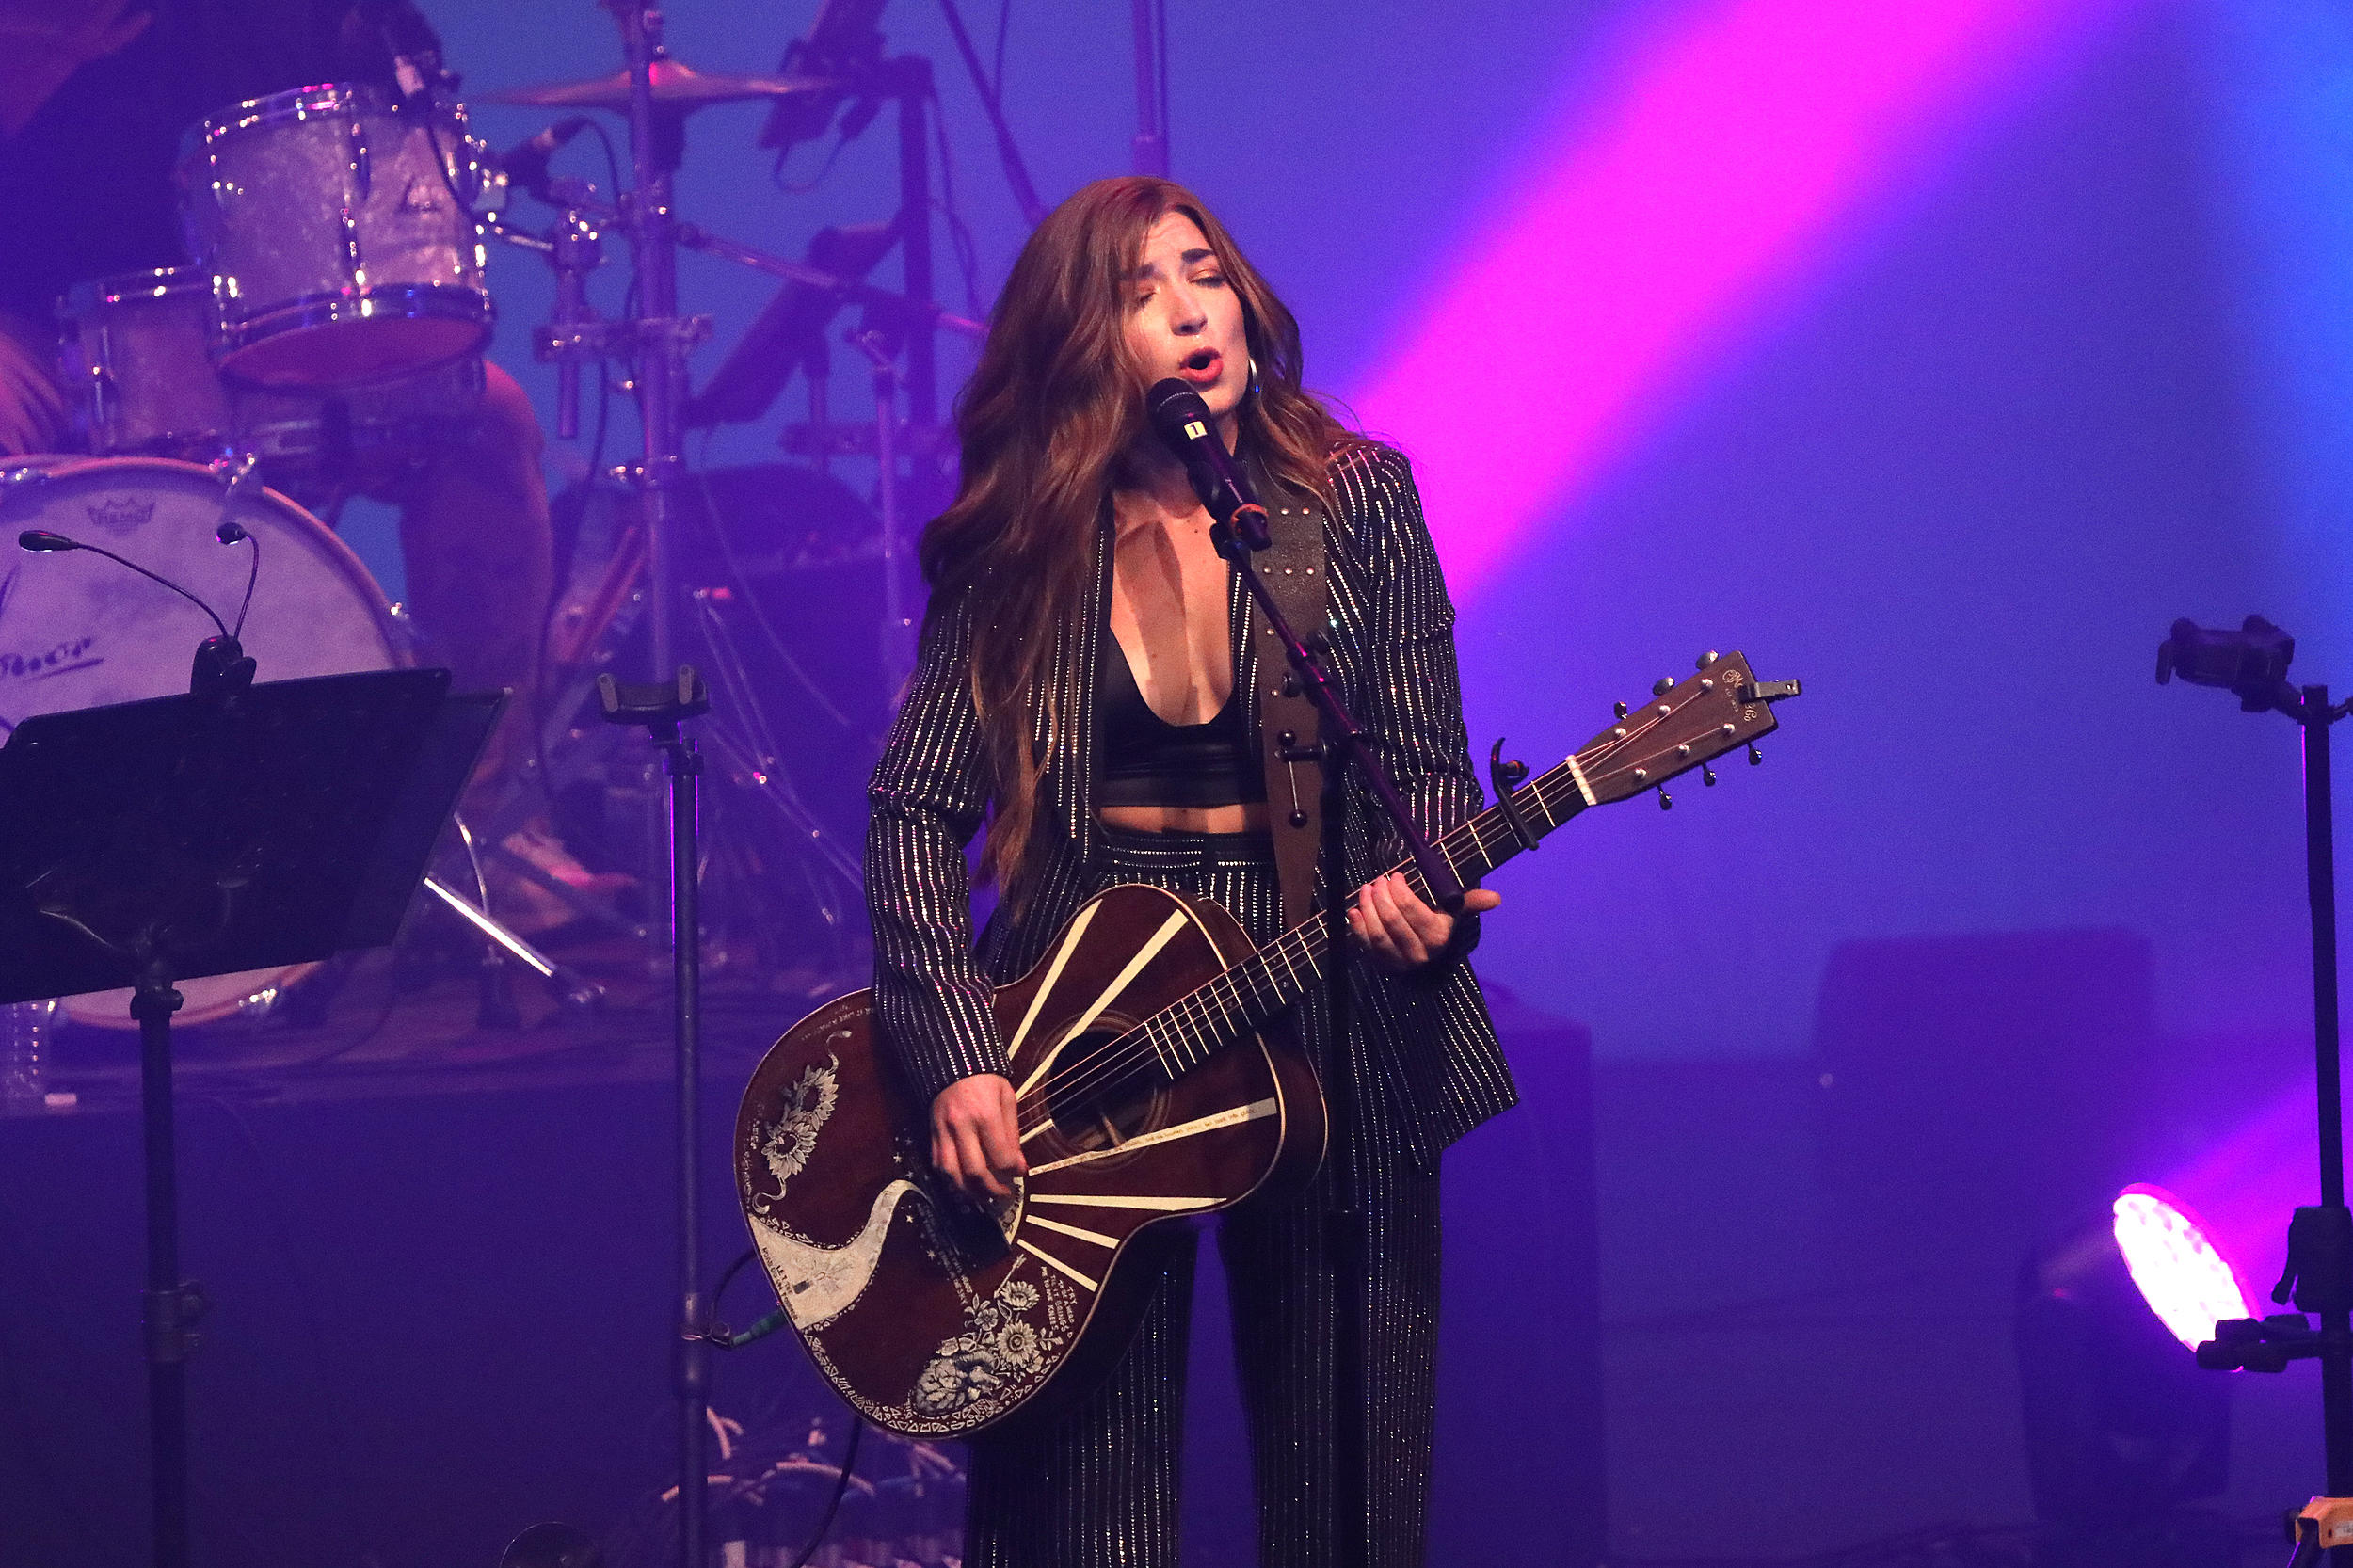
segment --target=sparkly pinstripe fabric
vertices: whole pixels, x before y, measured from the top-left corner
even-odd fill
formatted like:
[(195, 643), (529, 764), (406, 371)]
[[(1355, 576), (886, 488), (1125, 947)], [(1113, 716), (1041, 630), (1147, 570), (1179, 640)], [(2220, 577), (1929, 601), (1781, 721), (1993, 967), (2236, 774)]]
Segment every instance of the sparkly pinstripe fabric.
[[(1098, 551), (1094, 595), (1070, 625), (1052, 629), (1051, 710), (1065, 721), (1033, 737), (1045, 765), (1022, 919), (993, 918), (974, 949), (965, 848), (982, 822), (994, 779), (966, 677), (972, 627), (990, 612), (985, 583), (932, 619), (914, 678), (872, 780), (865, 870), (876, 955), (874, 993), (884, 1038), (920, 1096), (926, 1099), (965, 1075), (1004, 1070), (1004, 1050), (987, 1004), (994, 983), (1024, 973), (1082, 899), (1102, 882), (1103, 835), (1090, 802), (1096, 747), (1091, 701), (1110, 573), (1109, 552)], [(1466, 819), (1484, 804), (1462, 721), (1450, 606), (1406, 460), (1391, 449), (1366, 445), (1337, 457), (1331, 472), (1340, 506), (1328, 523), (1331, 671), (1417, 822), (1433, 833)], [(1378, 1096), (1415, 1163), (1428, 1171), (1453, 1140), (1515, 1101), (1514, 1089), (1468, 966), (1402, 981), (1354, 953), (1345, 964), (1351, 1008), (1371, 1073), (1366, 1104)], [(1326, 814), (1348, 890), (1402, 857), (1377, 808), (1353, 788), (1341, 789)], [(1255, 735), (1259, 695), (1284, 672), (1257, 669), (1237, 582), (1231, 598), (1238, 667)]]
[[(1254, 1467), (1263, 1568), (1355, 1568), (1335, 1511), (1342, 1493), (1333, 1412), (1333, 1353), (1342, 1304), (1367, 1312), (1363, 1428), (1372, 1447), (1362, 1486), (1376, 1568), (1413, 1568), (1421, 1561), (1433, 1419), (1439, 1245), (1438, 1177), (1417, 1165), (1393, 1129), (1386, 1103), (1366, 1098), (1360, 1250), (1370, 1265), (1364, 1291), (1336, 1289), (1326, 1172), (1303, 1192), (1247, 1204), (1219, 1221)], [(1160, 1288), (1135, 1340), (1104, 1388), (1048, 1429), (972, 1441), (967, 1561), (979, 1568), (1172, 1568), (1176, 1563), (1186, 1349), (1194, 1267), (1194, 1235), (1187, 1229), (1169, 1242)], [(1102, 830), (1099, 880), (1149, 883), (1215, 899), (1261, 944), (1281, 930), (1278, 882), (1262, 840), (1221, 836), (1132, 834)], [(1303, 1003), (1305, 1034), (1328, 1041), (1326, 993), (1314, 989)]]
[[(1352, 952), (1342, 968), (1352, 1039), (1332, 1040), (1330, 991), (1313, 988), (1300, 1008), (1300, 1038), (1319, 1062), (1337, 1044), (1360, 1064), (1355, 1127), (1337, 1129), (1358, 1152), (1365, 1287), (1336, 1289), (1326, 1171), (1304, 1193), (1248, 1206), (1221, 1222), (1250, 1422), (1266, 1568), (1339, 1568), (1341, 1546), (1334, 1414), (1332, 1358), (1340, 1310), (1361, 1311), (1369, 1376), (1360, 1396), (1370, 1464), (1361, 1485), (1377, 1564), (1407, 1568), (1420, 1561), (1433, 1416), (1438, 1264), (1437, 1160), (1447, 1145), (1516, 1097), (1473, 974), (1459, 961), (1401, 981)], [(1092, 700), (1110, 583), (1109, 551), (1098, 552), (1093, 599), (1057, 637), (1050, 698), (1064, 723), (1032, 737), (1045, 767), (1022, 919), (994, 918), (973, 950), (965, 847), (982, 822), (993, 780), (966, 676), (972, 628), (990, 609), (984, 585), (937, 616), (872, 785), (866, 880), (876, 941), (875, 994), (883, 1038), (924, 1097), (972, 1073), (1004, 1070), (1003, 1048), (987, 1005), (993, 983), (1024, 973), (1086, 895), (1117, 880), (1151, 881), (1217, 899), (1262, 943), (1279, 932), (1279, 888), (1267, 852), (1231, 853), (1231, 840), (1115, 833), (1096, 823), (1090, 798), (1096, 753)], [(1186, 1235), (1166, 1258), (1161, 1290), (1128, 1352), (1103, 1389), (1051, 1429), (974, 1443), (968, 1560), (986, 1568), (1077, 1568), (1175, 1563), (1185, 1345), (1194, 1254)], [(1330, 670), (1418, 823), (1434, 833), (1468, 818), (1483, 805), (1462, 722), (1450, 607), (1405, 459), (1373, 446), (1335, 460), (1337, 514), (1328, 520)], [(1340, 789), (1325, 812), (1346, 892), (1402, 856), (1378, 809), (1354, 788)], [(1238, 670), (1255, 736), (1259, 697), (1285, 672), (1257, 669), (1238, 582), (1230, 599)], [(1307, 515), (1296, 505), (1272, 520), (1282, 530)]]

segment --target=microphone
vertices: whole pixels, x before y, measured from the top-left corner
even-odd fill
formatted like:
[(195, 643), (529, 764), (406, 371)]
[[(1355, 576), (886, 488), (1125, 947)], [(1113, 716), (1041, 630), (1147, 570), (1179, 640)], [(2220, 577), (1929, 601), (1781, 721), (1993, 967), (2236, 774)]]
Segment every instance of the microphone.
[(880, 107), (880, 96), (863, 91), (881, 58), (884, 41), (877, 25), (886, 0), (823, 0), (808, 35), (790, 43), (777, 72), (786, 78), (813, 78), (823, 86), (774, 100), (756, 144), (781, 156), (800, 142), (813, 140), (825, 135), (845, 97), (856, 95), (861, 101), (840, 131), (845, 140), (856, 136)]
[(430, 108), (434, 92), (445, 86), (455, 89), (455, 77), (443, 66), (441, 39), (410, 0), (360, 0), (355, 9), (361, 22), (376, 31), (389, 56), (402, 110), (413, 114)]
[(1146, 395), (1147, 419), (1167, 447), (1185, 463), (1195, 490), (1216, 522), (1229, 526), (1250, 551), (1266, 550), (1270, 542), (1266, 512), (1216, 429), (1205, 402), (1190, 384), (1173, 376), (1157, 383)]
[[(106, 558), (159, 584), (193, 603), (213, 622), (219, 635), (204, 639), (198, 648), (192, 670), (191, 690), (200, 695), (215, 695), (249, 686), (256, 667), (253, 660), (245, 656), (240, 643), (210, 605), (181, 585), (113, 552), (49, 530), (25, 530), (17, 536), (20, 548), (32, 552), (87, 552)], [(250, 539), (241, 525), (225, 521), (215, 536), (224, 543), (232, 542), (230, 533)]]
[(551, 160), (556, 152), (590, 126), (589, 117), (576, 114), (558, 120), (504, 152), (493, 155), (492, 163), (506, 174), (510, 186), (554, 205), (550, 190)]

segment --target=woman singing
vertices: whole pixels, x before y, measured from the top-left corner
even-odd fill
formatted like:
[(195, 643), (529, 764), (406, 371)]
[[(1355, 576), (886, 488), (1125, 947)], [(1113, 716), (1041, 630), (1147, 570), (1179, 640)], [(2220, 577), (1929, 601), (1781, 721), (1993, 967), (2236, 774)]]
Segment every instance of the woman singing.
[[(1482, 799), (1465, 747), (1449, 605), (1405, 459), (1348, 431), (1303, 388), (1296, 322), (1195, 197), (1165, 180), (1122, 177), (1091, 184), (1060, 206), (1025, 245), (996, 311), (982, 361), (960, 402), (961, 488), (921, 540), (931, 596), (918, 669), (873, 780), (867, 870), (881, 1028), (901, 1069), (931, 1105), (932, 1156), (946, 1176), (984, 1201), (1025, 1172), (991, 987), (1024, 973), (1085, 897), (1112, 883), (1149, 883), (1219, 902), (1263, 945), (1284, 928), (1259, 735), (1259, 688), (1281, 679), (1255, 658), (1245, 600), (1183, 469), (1146, 426), (1143, 392), (1167, 376), (1192, 383), (1283, 530), (1321, 526), (1327, 567), (1328, 667), (1421, 829), (1434, 834), (1474, 814)], [(1333, 1161), (1304, 1190), (1254, 1199), (1226, 1214), (1220, 1228), (1255, 1464), (1263, 1563), (1420, 1562), (1433, 1431), (1441, 1151), (1514, 1097), (1465, 953), (1476, 923), (1432, 908), (1384, 869), (1403, 857), (1388, 820), (1353, 775), (1326, 797), (1322, 881), (1351, 890), (1343, 982), (1303, 1001), (1296, 1024), (1327, 1082), (1348, 1074)], [(1175, 1564), (1181, 1400), (1193, 1256), (1189, 1237), (1173, 1249), (1144, 1324), (1107, 1384), (1047, 1428), (973, 1440), (968, 1561), (982, 1565)], [(1001, 895), (974, 953), (965, 848), (986, 818), (982, 869)], [(1365, 1380), (1337, 1410), (1332, 1355), (1346, 1317), (1361, 1337)], [(1353, 1203), (1335, 1204), (1335, 1162), (1353, 1172)], [(1465, 911), (1493, 909), (1497, 896), (1473, 890)]]

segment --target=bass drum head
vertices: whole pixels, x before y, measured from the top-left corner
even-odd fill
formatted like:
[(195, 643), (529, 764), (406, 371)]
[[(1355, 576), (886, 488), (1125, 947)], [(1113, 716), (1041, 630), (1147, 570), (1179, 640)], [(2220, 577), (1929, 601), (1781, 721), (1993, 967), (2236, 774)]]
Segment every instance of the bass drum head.
[[(36, 456), (0, 463), (0, 520), (9, 534), (41, 528), (106, 549), (189, 590), (233, 626), (254, 557), (248, 545), (220, 545), (214, 531), (232, 517), (259, 541), (259, 569), (241, 640), (265, 681), (392, 668), (405, 664), (389, 604), (359, 558), (328, 529), (279, 492), (248, 486), (226, 507), (223, 483), (204, 466), (161, 458)], [(194, 649), (216, 630), (201, 611), (177, 595), (92, 552), (14, 553), (0, 572), (0, 734), (32, 715), (146, 699), (186, 691)], [(181, 1025), (216, 1020), (293, 983), (314, 965), (181, 981)], [(127, 989), (67, 998), (63, 1009), (76, 1023), (132, 1030)]]

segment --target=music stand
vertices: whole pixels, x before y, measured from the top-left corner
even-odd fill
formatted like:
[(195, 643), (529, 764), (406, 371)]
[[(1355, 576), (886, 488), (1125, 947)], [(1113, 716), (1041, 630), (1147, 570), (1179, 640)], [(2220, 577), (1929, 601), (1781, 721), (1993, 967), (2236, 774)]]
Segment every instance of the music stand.
[(311, 962), (393, 940), (437, 840), (506, 698), (504, 692), (450, 696), (446, 669), (329, 676), (43, 715), (22, 722), (0, 756), (0, 1004), (129, 986), (140, 1028), (148, 1282), (143, 1296), (151, 1408), (154, 1560), (160, 1568), (181, 1568), (187, 1560), (184, 1363), (204, 1299), (179, 1272), (169, 1026), (180, 980)]

